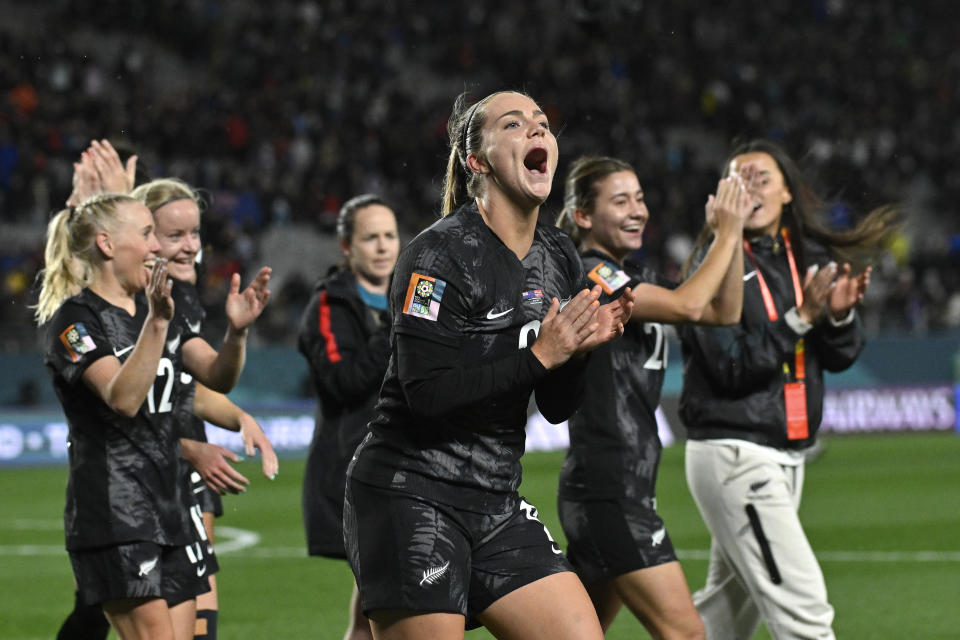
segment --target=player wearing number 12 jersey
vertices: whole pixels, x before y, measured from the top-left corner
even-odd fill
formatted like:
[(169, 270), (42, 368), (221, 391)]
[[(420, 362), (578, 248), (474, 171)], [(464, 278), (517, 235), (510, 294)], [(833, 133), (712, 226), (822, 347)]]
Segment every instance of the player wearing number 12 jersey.
[[(157, 243), (149, 210), (128, 196), (105, 195), (58, 213), (49, 225), (43, 284), (36, 314), (46, 334), (46, 363), (69, 425), (69, 475), (65, 521), (66, 541), (82, 603), (100, 603), (121, 639), (134, 636), (144, 625), (172, 634), (192, 629), (197, 583), (187, 548), (192, 541), (190, 516), (184, 508), (178, 474), (179, 447), (174, 435), (171, 411), (164, 410), (172, 398), (174, 378), (180, 373), (180, 336), (171, 322), (174, 310), (165, 262), (157, 258)], [(136, 297), (146, 287), (146, 297)]]
[(155, 381), (141, 410), (131, 417), (118, 415), (79, 380), (88, 365), (103, 357), (114, 356), (123, 364), (133, 350), (147, 313), (146, 302), (138, 303), (136, 315), (111, 304), (87, 288), (76, 296), (66, 300), (48, 324), (46, 364), (53, 378), (55, 391), (64, 408), (70, 431), (68, 442), (71, 471), (68, 482), (65, 518), (67, 549), (73, 551), (144, 540), (163, 545), (183, 545), (191, 541), (178, 475), (179, 445), (169, 408), (176, 377), (180, 375), (179, 334), (169, 330)]

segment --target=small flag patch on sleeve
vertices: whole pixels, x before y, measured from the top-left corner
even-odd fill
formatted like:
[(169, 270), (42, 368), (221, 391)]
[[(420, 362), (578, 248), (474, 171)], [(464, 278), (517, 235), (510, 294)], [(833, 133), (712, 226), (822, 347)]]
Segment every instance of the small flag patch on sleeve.
[(427, 319), (432, 321), (436, 321), (439, 313), (441, 300), (446, 285), (445, 281), (417, 273), (412, 273), (403, 305), (403, 313)]
[(62, 343), (67, 350), (68, 354), (73, 362), (79, 361), (81, 355), (93, 350), (97, 347), (82, 322), (76, 322), (63, 331), (59, 336)]
[(630, 277), (623, 271), (606, 262), (601, 262), (587, 273), (588, 278), (594, 282), (600, 285), (604, 293), (611, 294), (630, 281)]

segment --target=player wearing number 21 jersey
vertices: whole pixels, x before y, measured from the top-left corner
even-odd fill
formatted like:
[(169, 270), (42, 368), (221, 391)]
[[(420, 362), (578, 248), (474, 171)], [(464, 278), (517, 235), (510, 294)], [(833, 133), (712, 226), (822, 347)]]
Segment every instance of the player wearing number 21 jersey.
[(138, 295), (135, 316), (113, 305), (86, 288), (64, 302), (46, 326), (46, 364), (69, 425), (68, 453), (70, 464), (65, 515), (66, 547), (72, 551), (142, 541), (168, 546), (187, 545), (194, 540), (178, 477), (180, 447), (174, 429), (171, 410), (175, 383), (181, 372), (180, 341), (176, 323), (171, 323), (156, 379), (145, 403), (132, 418), (113, 411), (81, 379), (86, 368), (102, 357), (114, 355), (123, 363), (133, 349), (147, 314), (147, 303)]
[[(655, 412), (660, 400), (667, 360), (667, 341), (662, 324), (654, 322), (634, 322), (627, 325), (622, 339), (599, 348), (592, 354), (587, 371), (593, 393), (588, 393), (581, 406), (570, 419), (571, 446), (566, 457), (560, 479), (559, 497), (575, 500), (626, 498), (640, 501), (650, 514), (655, 514), (655, 482), (662, 447), (658, 434)], [(659, 277), (654, 271), (628, 259), (620, 267), (613, 259), (598, 251), (592, 250), (582, 255), (586, 271), (610, 291), (601, 296), (601, 303), (620, 293), (623, 287), (643, 282), (672, 289), (674, 285)]]
[(712, 243), (703, 267), (676, 288), (629, 258), (643, 246), (643, 233), (650, 216), (639, 180), (631, 165), (615, 157), (589, 156), (574, 160), (565, 183), (564, 209), (557, 222), (579, 245), (588, 278), (599, 285), (607, 297), (616, 297), (629, 284), (633, 286), (636, 304), (622, 339), (599, 347), (591, 356), (586, 377), (588, 383), (584, 402), (570, 419), (570, 447), (560, 477), (558, 511), (568, 542), (568, 556), (589, 591), (602, 626), (608, 628), (624, 604), (641, 621), (652, 637), (701, 638), (703, 630), (664, 523), (656, 510), (655, 484), (661, 449), (655, 413), (661, 394), (667, 356), (662, 322), (732, 323), (740, 314), (743, 288), (739, 254), (743, 219), (750, 205), (740, 177), (718, 184), (717, 194), (708, 198), (708, 215), (718, 229), (717, 241)]

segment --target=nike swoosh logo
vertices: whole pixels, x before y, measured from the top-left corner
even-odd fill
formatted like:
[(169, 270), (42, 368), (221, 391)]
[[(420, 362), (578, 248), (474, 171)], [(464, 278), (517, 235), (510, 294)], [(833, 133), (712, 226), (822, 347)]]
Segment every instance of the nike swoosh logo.
[(134, 344), (119, 350), (115, 348), (114, 347), (114, 352), (115, 356), (119, 358), (120, 357), (130, 351), (134, 348)]
[(761, 481), (749, 484), (750, 491), (754, 492), (758, 491), (764, 487), (769, 483), (769, 479)]
[(748, 273), (743, 276), (743, 281), (746, 282), (752, 278), (753, 277), (757, 275), (757, 272), (755, 270)]
[(196, 323), (189, 323), (188, 321), (188, 327), (192, 333), (194, 333), (198, 334), (200, 331), (201, 326), (201, 322), (197, 321)]
[(205, 574), (206, 570), (206, 565), (204, 564), (198, 567), (197, 566), (196, 573), (197, 577), (201, 577)]
[(487, 314), (486, 317), (489, 321), (490, 320), (496, 319), (512, 312), (514, 308), (511, 308), (503, 312), (495, 313), (492, 308)]

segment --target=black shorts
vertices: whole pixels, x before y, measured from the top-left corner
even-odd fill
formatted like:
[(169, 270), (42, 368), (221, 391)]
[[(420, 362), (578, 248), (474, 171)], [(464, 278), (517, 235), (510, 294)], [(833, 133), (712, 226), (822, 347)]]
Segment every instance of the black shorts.
[(170, 607), (191, 599), (210, 590), (208, 580), (197, 577), (208, 575), (208, 566), (205, 558), (198, 558), (195, 545), (179, 546), (164, 546), (151, 542), (136, 542), (92, 550), (70, 551), (69, 555), (77, 584), (80, 600), (88, 605), (131, 598), (163, 598)]
[(411, 494), (372, 486), (353, 479), (348, 479), (344, 512), (345, 539), (349, 562), (357, 579), (364, 614), (383, 609), (458, 613), (465, 616), (467, 629), (479, 626), (474, 618), (498, 599), (518, 588), (550, 575), (572, 569), (544, 526), (537, 518), (536, 509), (521, 498), (515, 510), (496, 514), (481, 514), (434, 502)]
[(676, 560), (674, 548), (662, 520), (654, 509), (645, 507), (635, 500), (625, 498), (600, 500), (576, 501), (559, 498), (558, 503), (559, 518), (568, 541), (568, 557), (583, 582), (588, 585), (602, 579), (609, 579), (637, 570), (652, 567)]
[(347, 557), (344, 545), (343, 526), (343, 499), (317, 494), (310, 496), (305, 492), (303, 496), (303, 514), (308, 550), (308, 555), (343, 559)]
[(203, 480), (199, 473), (192, 468), (188, 463), (183, 463), (188, 477), (188, 483), (195, 500), (199, 504), (200, 508), (203, 513), (212, 513), (215, 517), (219, 517), (223, 515), (223, 506), (221, 496), (207, 485)]

